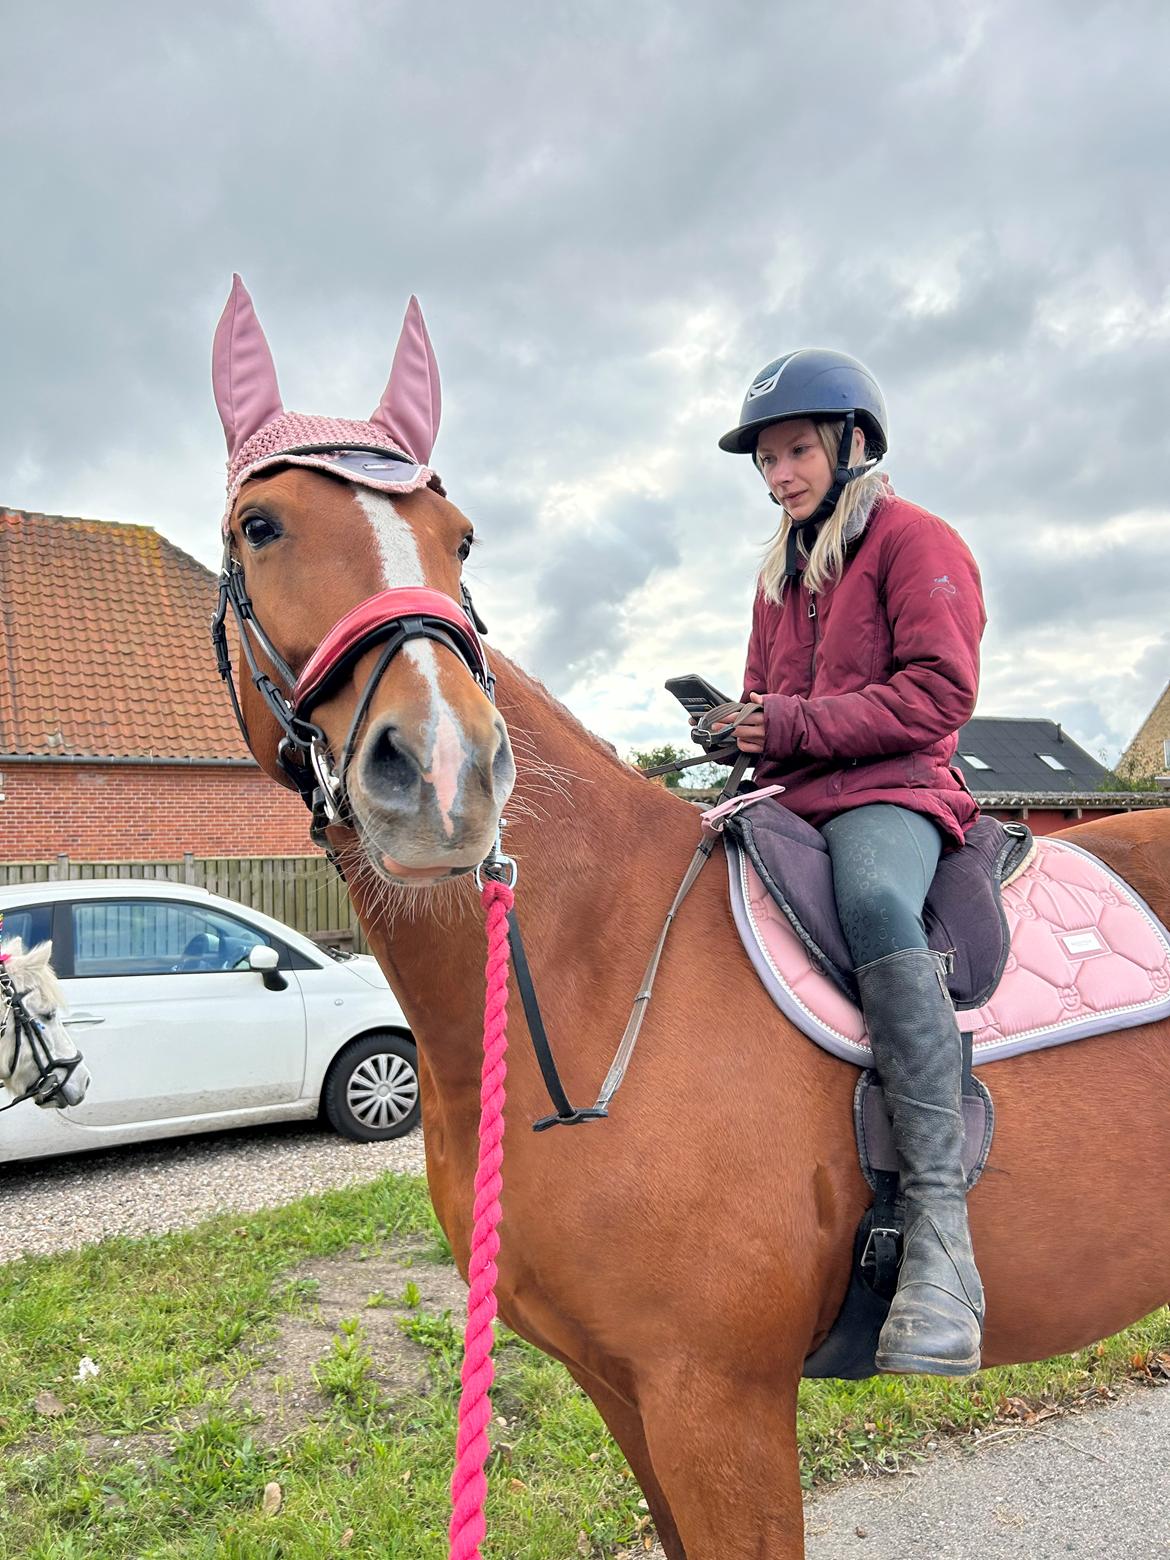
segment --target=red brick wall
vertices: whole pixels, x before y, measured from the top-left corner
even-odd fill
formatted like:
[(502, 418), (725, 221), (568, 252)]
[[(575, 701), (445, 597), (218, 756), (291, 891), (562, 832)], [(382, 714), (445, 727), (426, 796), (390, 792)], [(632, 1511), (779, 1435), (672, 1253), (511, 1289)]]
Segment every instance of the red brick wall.
[(0, 860), (41, 860), (63, 853), (78, 861), (133, 860), (174, 860), (187, 850), (197, 856), (305, 855), (314, 850), (308, 836), (309, 813), (297, 796), (279, 787), (258, 769), (74, 764), (5, 764), (0, 757), (4, 800), (0, 802)]

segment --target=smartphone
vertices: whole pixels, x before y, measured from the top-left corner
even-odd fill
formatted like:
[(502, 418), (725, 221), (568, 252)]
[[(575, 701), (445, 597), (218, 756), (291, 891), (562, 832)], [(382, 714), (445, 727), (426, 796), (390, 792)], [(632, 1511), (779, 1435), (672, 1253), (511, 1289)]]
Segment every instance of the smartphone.
[(698, 717), (720, 705), (730, 702), (729, 697), (715, 688), (697, 673), (667, 679), (664, 687), (681, 702), (689, 716)]

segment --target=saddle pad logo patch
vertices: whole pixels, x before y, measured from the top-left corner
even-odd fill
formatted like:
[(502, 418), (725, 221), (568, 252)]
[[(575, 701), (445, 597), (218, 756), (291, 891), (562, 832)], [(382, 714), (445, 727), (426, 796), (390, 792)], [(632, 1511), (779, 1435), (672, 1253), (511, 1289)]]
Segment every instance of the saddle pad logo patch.
[(1089, 929), (1070, 933), (1059, 934), (1058, 939), (1070, 959), (1082, 959), (1096, 955), (1107, 954), (1111, 951), (1106, 945), (1096, 930)]

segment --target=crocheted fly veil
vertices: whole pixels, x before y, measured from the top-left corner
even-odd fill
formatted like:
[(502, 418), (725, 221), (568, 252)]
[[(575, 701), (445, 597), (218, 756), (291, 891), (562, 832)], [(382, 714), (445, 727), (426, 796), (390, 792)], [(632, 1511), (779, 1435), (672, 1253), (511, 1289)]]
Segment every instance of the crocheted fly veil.
[(248, 292), (237, 274), (215, 334), (212, 359), (213, 390), (228, 444), (227, 489), (224, 530), (243, 482), (269, 468), (291, 464), (316, 468), (386, 493), (401, 494), (431, 486), (443, 491), (438, 476), (427, 466), (440, 422), (441, 402), (438, 369), (417, 299), (410, 299), (386, 388), (369, 422), (284, 411), (272, 356)]

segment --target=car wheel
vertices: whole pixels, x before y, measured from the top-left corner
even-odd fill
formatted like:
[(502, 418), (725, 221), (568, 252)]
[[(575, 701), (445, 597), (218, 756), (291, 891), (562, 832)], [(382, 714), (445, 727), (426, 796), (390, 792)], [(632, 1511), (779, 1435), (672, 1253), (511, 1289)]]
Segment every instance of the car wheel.
[(418, 1125), (420, 1110), (416, 1046), (407, 1036), (382, 1031), (353, 1041), (340, 1052), (328, 1073), (322, 1096), (322, 1106), (327, 1120), (342, 1136), (365, 1142), (391, 1140), (402, 1136)]

